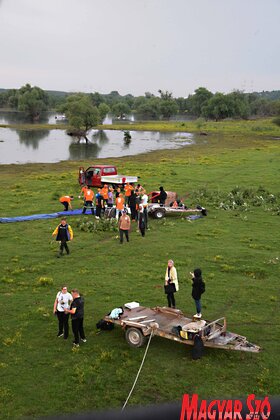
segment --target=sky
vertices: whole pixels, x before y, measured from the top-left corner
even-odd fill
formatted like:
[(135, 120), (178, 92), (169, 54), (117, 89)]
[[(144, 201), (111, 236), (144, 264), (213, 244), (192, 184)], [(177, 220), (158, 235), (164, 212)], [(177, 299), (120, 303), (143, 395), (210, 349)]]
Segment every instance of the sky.
[(280, 0), (0, 0), (0, 88), (18, 88), (27, 83), (51, 90), (110, 93), (114, 89), (121, 94), (144, 95), (146, 91), (157, 95), (159, 89), (172, 92), (174, 97), (185, 97), (193, 93), (196, 88), (203, 86), (213, 92), (230, 92), (237, 89), (247, 92), (280, 89)]

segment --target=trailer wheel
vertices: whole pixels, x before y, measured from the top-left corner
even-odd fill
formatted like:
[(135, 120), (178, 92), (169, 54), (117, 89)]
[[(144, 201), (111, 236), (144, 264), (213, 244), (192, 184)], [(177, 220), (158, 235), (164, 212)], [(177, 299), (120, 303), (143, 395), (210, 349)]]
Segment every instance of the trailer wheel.
[(165, 210), (161, 208), (157, 209), (153, 212), (153, 217), (156, 219), (163, 219), (161, 218), (165, 217)]
[(148, 338), (144, 336), (140, 329), (132, 327), (130, 327), (126, 330), (125, 335), (126, 339), (128, 344), (132, 347), (141, 347), (146, 343), (147, 339)]

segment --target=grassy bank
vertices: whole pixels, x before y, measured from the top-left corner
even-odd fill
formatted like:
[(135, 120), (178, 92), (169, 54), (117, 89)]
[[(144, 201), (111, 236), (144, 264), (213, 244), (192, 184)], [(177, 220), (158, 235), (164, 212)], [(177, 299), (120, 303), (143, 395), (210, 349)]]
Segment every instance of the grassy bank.
[[(200, 398), (237, 397), (254, 393), (261, 396), (279, 394), (279, 345), (277, 340), (279, 321), (279, 241), (275, 232), (279, 223), (278, 210), (280, 187), (275, 181), (279, 175), (280, 145), (275, 141), (229, 136), (223, 137), (209, 136), (209, 143), (171, 151), (160, 151), (133, 157), (99, 161), (115, 163), (121, 172), (141, 175), (141, 181), (150, 191), (162, 185), (168, 190), (176, 190), (188, 205), (200, 203), (209, 209), (209, 216), (191, 223), (181, 217), (150, 221), (150, 229), (145, 238), (141, 238), (133, 225), (130, 244), (119, 245), (116, 232), (87, 232), (79, 228), (79, 218), (69, 217), (69, 221), (74, 230), (74, 240), (70, 245), (71, 255), (56, 259), (57, 245), (50, 236), (58, 221), (53, 219), (0, 225), (1, 295), (2, 320), (0, 351), (0, 398), (2, 418), (36, 417), (63, 412), (86, 411), (110, 407), (121, 407), (129, 392), (142, 359), (144, 349), (129, 349), (120, 329), (96, 335), (95, 323), (113, 308), (131, 300), (138, 300), (145, 306), (165, 305), (166, 301), (162, 288), (167, 258), (173, 258), (179, 274), (180, 289), (176, 296), (176, 304), (188, 315), (193, 314), (195, 309), (191, 296), (191, 284), (187, 273), (200, 265), (206, 282), (206, 291), (202, 298), (203, 314), (208, 320), (226, 315), (229, 329), (238, 332), (264, 349), (259, 355), (207, 349), (203, 359), (192, 362), (189, 348), (164, 339), (153, 338), (146, 362), (129, 405), (159, 403), (181, 399), (183, 393), (198, 393)], [(60, 209), (58, 197), (64, 193), (78, 195), (79, 188), (77, 181), (79, 162), (63, 162), (56, 164), (1, 165), (0, 216), (53, 212)], [(88, 341), (77, 350), (72, 350), (71, 337), (66, 341), (56, 338), (57, 321), (51, 312), (56, 293), (65, 281), (70, 288), (79, 287), (85, 298), (85, 329)], [(230, 195), (237, 185), (242, 198), (248, 190), (247, 206), (232, 206), (231, 210), (221, 209), (219, 201), (234, 202)], [(74, 200), (75, 208), (82, 204)]]

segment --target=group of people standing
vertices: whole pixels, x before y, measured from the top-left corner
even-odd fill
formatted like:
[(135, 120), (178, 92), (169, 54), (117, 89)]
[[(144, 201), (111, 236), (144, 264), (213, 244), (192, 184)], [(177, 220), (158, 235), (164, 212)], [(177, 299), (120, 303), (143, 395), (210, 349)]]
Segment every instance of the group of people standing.
[[(104, 214), (107, 207), (110, 208), (116, 205), (116, 218), (118, 219), (123, 211), (128, 207), (130, 208), (131, 217), (132, 221), (138, 221), (142, 212), (147, 230), (148, 224), (148, 218), (147, 214), (148, 200), (149, 198), (144, 188), (139, 184), (135, 186), (129, 183), (124, 185), (123, 192), (119, 187), (115, 189), (112, 187), (105, 184), (102, 188), (98, 188), (96, 194), (93, 191), (90, 186), (84, 184), (80, 192), (79, 198), (83, 198), (84, 202), (82, 214), (85, 214), (87, 208), (91, 209), (92, 214), (99, 218)], [(64, 207), (64, 211), (72, 210), (72, 205), (71, 203), (74, 198), (74, 196), (61, 196), (59, 200)], [(162, 186), (161, 185), (159, 195), (155, 196), (160, 204), (164, 204), (167, 195)]]
[(74, 337), (73, 346), (79, 347), (80, 339), (83, 343), (87, 341), (85, 335), (83, 326), (84, 312), (84, 299), (80, 295), (78, 289), (72, 289), (71, 293), (68, 292), (67, 287), (65, 284), (57, 294), (54, 302), (53, 313), (57, 316), (58, 320), (58, 329), (57, 338), (64, 337), (65, 340), (68, 339), (69, 333), (69, 315), (71, 315), (72, 330)]
[[(174, 260), (168, 260), (165, 276), (165, 281), (164, 285), (165, 293), (167, 296), (168, 307), (176, 308), (175, 302), (175, 298), (174, 294), (179, 290), (179, 284), (178, 280), (177, 271), (174, 265)], [(205, 284), (202, 278), (202, 273), (200, 268), (196, 268), (193, 272), (189, 272), (192, 278), (192, 298), (194, 299), (197, 313), (193, 316), (200, 319), (202, 315), (201, 310), (201, 296), (205, 290)]]
[[(120, 243), (123, 243), (123, 237), (125, 236), (127, 241), (129, 241), (129, 233), (131, 226), (131, 222), (137, 222), (139, 231), (143, 238), (148, 227), (148, 202), (149, 198), (144, 188), (139, 184), (135, 187), (131, 183), (126, 183), (122, 192), (120, 188), (115, 189), (105, 184), (102, 188), (98, 188), (96, 194), (88, 185), (83, 185), (80, 193), (79, 198), (83, 197), (84, 203), (82, 214), (85, 214), (87, 208), (91, 209), (91, 213), (97, 218), (102, 217), (107, 207), (112, 208), (115, 204), (115, 216), (118, 221), (120, 237)], [(61, 256), (64, 248), (69, 255), (69, 249), (67, 245), (67, 241), (71, 240), (73, 236), (71, 228), (65, 220), (58, 226), (52, 235), (57, 235), (57, 240), (61, 241), (60, 252)], [(75, 198), (72, 196), (62, 196), (60, 201), (64, 207), (64, 211), (72, 210), (71, 202)], [(158, 203), (164, 204), (167, 195), (162, 186), (158, 195)]]
[[(71, 293), (68, 292), (67, 286), (64, 285), (57, 294), (54, 302), (53, 313), (58, 317), (58, 331), (57, 336), (58, 338), (62, 337), (66, 340), (69, 335), (69, 317), (71, 314), (71, 322), (74, 339), (73, 344), (74, 347), (79, 347), (80, 341), (87, 342), (83, 326), (84, 314), (84, 299), (81, 297), (78, 289), (72, 289)], [(179, 292), (179, 285), (177, 273), (173, 260), (168, 260), (165, 276), (165, 281), (164, 286), (167, 297), (168, 307), (176, 308), (174, 293)], [(192, 278), (192, 296), (195, 302), (197, 312), (194, 316), (195, 318), (200, 319), (202, 315), (201, 310), (201, 296), (205, 290), (205, 284), (202, 278), (202, 273), (200, 268), (196, 268), (193, 272), (189, 272)]]

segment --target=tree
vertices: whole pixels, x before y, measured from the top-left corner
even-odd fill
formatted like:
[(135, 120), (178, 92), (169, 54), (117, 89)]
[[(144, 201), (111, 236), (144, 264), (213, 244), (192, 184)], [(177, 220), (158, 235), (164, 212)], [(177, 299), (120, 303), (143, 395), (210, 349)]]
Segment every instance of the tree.
[(152, 97), (149, 99), (145, 99), (142, 103), (139, 99), (138, 103), (138, 107), (136, 107), (136, 112), (140, 115), (145, 117), (158, 118), (159, 118), (160, 114), (160, 98), (156, 97)]
[(65, 113), (70, 125), (72, 133), (76, 136), (85, 138), (86, 142), (88, 142), (87, 134), (89, 130), (96, 126), (100, 120), (100, 115), (98, 111), (97, 107), (93, 106), (91, 100), (89, 96), (84, 94), (76, 94), (68, 97), (66, 103), (60, 107), (60, 111)]
[(176, 103), (177, 103), (178, 109), (180, 113), (185, 113), (187, 109), (187, 101), (186, 99), (182, 97), (179, 97), (175, 99)]
[(43, 111), (47, 110), (48, 102), (48, 94), (38, 87), (33, 87), (29, 84), (24, 85), (26, 86), (21, 87), (17, 93), (18, 103), (18, 110), (23, 112), (29, 117), (33, 120), (38, 119)]
[(101, 94), (97, 92), (93, 92), (95, 93), (90, 93), (90, 98), (93, 105), (94, 106), (99, 107), (102, 102), (103, 104), (104, 100)]
[(168, 100), (172, 99), (172, 92), (167, 91), (163, 91), (160, 89), (157, 91), (160, 93), (161, 99), (166, 100)]
[(217, 93), (211, 97), (207, 103), (207, 105), (204, 105), (202, 109), (202, 115), (207, 118), (211, 118), (216, 120), (217, 121), (225, 118), (232, 117), (234, 114), (234, 108), (232, 100), (227, 96), (222, 93)]
[(226, 94), (227, 98), (233, 109), (233, 117), (246, 119), (249, 117), (250, 111), (249, 100), (248, 95), (247, 95), (240, 91), (236, 90), (231, 93), (227, 95)]
[(166, 118), (170, 118), (173, 115), (177, 114), (178, 110), (178, 106), (174, 99), (161, 99), (160, 102), (159, 107), (161, 115)]
[(100, 118), (100, 123), (101, 125), (103, 121), (106, 116), (110, 111), (110, 107), (106, 104), (105, 103), (101, 103), (98, 107), (98, 110)]
[(208, 102), (213, 95), (213, 93), (212, 93), (205, 88), (203, 87), (198, 87), (200, 88), (196, 89), (194, 95), (190, 95), (187, 100), (188, 108), (189, 112), (193, 115), (198, 117), (202, 115), (202, 109)]
[(130, 107), (124, 102), (119, 102), (114, 105), (113, 104), (112, 110), (113, 114), (118, 117), (123, 118), (125, 115), (130, 113)]

